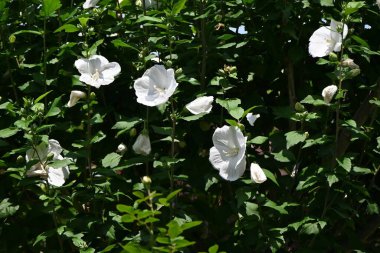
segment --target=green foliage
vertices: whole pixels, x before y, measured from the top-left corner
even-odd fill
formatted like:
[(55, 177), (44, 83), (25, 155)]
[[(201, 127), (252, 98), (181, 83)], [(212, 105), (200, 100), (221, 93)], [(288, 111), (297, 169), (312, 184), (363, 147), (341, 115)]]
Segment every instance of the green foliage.
[[(237, 0), (215, 1), (197, 0), (119, 1), (101, 0), (87, 10), (82, 7), (85, 1), (35, 0), (1, 0), (0, 5), (0, 241), (0, 252), (351, 252), (379, 252), (380, 122), (378, 114), (380, 103), (380, 39), (378, 35), (380, 10), (376, 1), (314, 0), (293, 1), (271, 0)], [(246, 138), (245, 169), (242, 176), (234, 182), (224, 180), (209, 160), (215, 130), (225, 125), (238, 127)], [(148, 107), (136, 102), (135, 82), (149, 69), (156, 64), (172, 69), (178, 86), (168, 101), (158, 106)], [(322, 57), (312, 57), (308, 51), (311, 35), (320, 27), (329, 26), (332, 19), (348, 26), (348, 35), (342, 39), (343, 26), (339, 25), (336, 36), (340, 37), (342, 45), (329, 45), (330, 52)], [(199, 96), (213, 96), (212, 110), (194, 115), (185, 106)], [(78, 59), (87, 60), (98, 55), (104, 56), (111, 63), (103, 69), (97, 65), (87, 77), (81, 76), (90, 62), (78, 71)], [(228, 143), (228, 138), (216, 144), (227, 147), (220, 156), (234, 166), (238, 143)], [(267, 180), (259, 185), (249, 171), (252, 162), (260, 166)], [(140, 134), (149, 137), (149, 152), (144, 153), (137, 146)], [(336, 85), (338, 91), (329, 98), (322, 97), (322, 90), (328, 85)], [(86, 78), (96, 82), (103, 78), (112, 82), (97, 88), (85, 83)], [(111, 78), (106, 74), (116, 63), (120, 65), (121, 73)], [(68, 103), (73, 91), (82, 91), (76, 103)], [(159, 84), (149, 89), (149, 94), (166, 92)], [(261, 115), (253, 125), (247, 119), (249, 113)]]

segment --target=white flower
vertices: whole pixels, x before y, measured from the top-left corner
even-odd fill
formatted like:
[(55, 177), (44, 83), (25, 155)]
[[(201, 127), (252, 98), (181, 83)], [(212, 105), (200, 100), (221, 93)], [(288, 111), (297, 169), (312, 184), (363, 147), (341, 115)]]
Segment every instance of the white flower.
[(255, 122), (260, 116), (260, 114), (257, 114), (253, 115), (252, 113), (248, 113), (246, 116), (247, 119), (250, 125), (253, 126)]
[(214, 97), (212, 96), (203, 96), (197, 98), (185, 106), (191, 113), (195, 115), (203, 113), (210, 113), (212, 108), (212, 104), (214, 100)]
[(151, 145), (149, 135), (145, 134), (146, 133), (141, 133), (137, 138), (135, 142), (132, 147), (132, 148), (136, 154), (147, 155), (149, 155), (151, 151)]
[(100, 0), (86, 0), (84, 4), (83, 3), (83, 8), (86, 9), (95, 7), (96, 5), (99, 1)]
[(332, 99), (336, 92), (337, 92), (338, 88), (336, 85), (331, 85), (326, 87), (325, 87), (322, 92), (322, 97), (323, 97), (325, 102), (328, 103), (330, 103)]
[(248, 33), (245, 28), (245, 25), (241, 25), (237, 28), (233, 27), (229, 27), (229, 31), (230, 30), (235, 33), (235, 32), (239, 34), (242, 34), (243, 35)]
[(65, 181), (69, 174), (69, 170), (68, 166), (64, 166), (59, 168), (53, 168), (47, 163), (48, 157), (52, 156), (52, 160), (62, 160), (64, 159), (60, 153), (62, 152), (62, 148), (57, 140), (51, 139), (48, 144), (42, 143), (38, 146), (33, 149), (28, 150), (26, 153), (26, 161), (35, 160), (39, 160), (39, 162), (35, 164), (28, 170), (26, 174), (30, 177), (34, 176), (38, 176), (43, 178), (47, 180), (49, 184), (58, 187), (64, 185)]
[(116, 62), (109, 62), (105, 57), (98, 55), (94, 55), (87, 59), (79, 59), (75, 61), (75, 66), (81, 74), (80, 78), (79, 80), (91, 86), (98, 88), (102, 85), (108, 85), (114, 81), (115, 76), (119, 74), (121, 70), (120, 65)]
[(86, 93), (81, 91), (76, 90), (72, 90), (74, 91), (71, 91), (70, 95), (70, 99), (68, 103), (67, 104), (68, 107), (73, 107), (81, 98), (85, 98), (86, 97)]
[(256, 183), (260, 184), (266, 181), (267, 179), (267, 178), (264, 172), (258, 164), (254, 163), (252, 163), (250, 167), (251, 177), (252, 180)]
[[(342, 27), (342, 23), (331, 20), (330, 26), (325, 26), (321, 27), (315, 31), (312, 35), (309, 40), (309, 52), (312, 57), (323, 57), (328, 55), (332, 52), (338, 52), (341, 50), (342, 42), (348, 34), (348, 28), (346, 24)], [(343, 29), (343, 38), (342, 37), (342, 29)]]
[(145, 71), (142, 77), (137, 79), (134, 83), (134, 87), (136, 94), (137, 98), (137, 102), (147, 106), (155, 106), (163, 104), (168, 101), (170, 97), (174, 92), (178, 84), (175, 79), (174, 74), (174, 70), (170, 69), (166, 70), (164, 66), (160, 65), (156, 65)]
[(240, 129), (236, 127), (230, 126), (224, 126), (221, 128), (217, 128), (214, 133), (212, 138), (214, 146), (210, 149), (209, 160), (215, 169), (219, 170), (220, 176), (225, 179), (230, 181), (234, 181), (240, 178), (243, 174), (245, 170), (246, 164), (245, 152), (246, 148), (246, 139)]

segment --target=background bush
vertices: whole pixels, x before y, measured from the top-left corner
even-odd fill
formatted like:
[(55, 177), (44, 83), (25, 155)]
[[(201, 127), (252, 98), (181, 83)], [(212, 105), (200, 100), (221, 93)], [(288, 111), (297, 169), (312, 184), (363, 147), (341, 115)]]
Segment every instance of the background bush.
[[(101, 0), (96, 8), (82, 9), (83, 1), (36, 0), (30, 1), (0, 0), (0, 7), (0, 156), (0, 252), (188, 252), (379, 252), (380, 225), (379, 206), (380, 133), (378, 111), (380, 93), (379, 8), (375, 1), (304, 0), (300, 1), (270, 0), (160, 0), (147, 9), (131, 0), (115, 1)], [(264, 184), (253, 184), (247, 169), (241, 179), (231, 182), (223, 180), (207, 159), (215, 129), (227, 124), (240, 127), (248, 138), (246, 155), (248, 163), (255, 162), (263, 168), (268, 179)], [(157, 62), (151, 60), (158, 56), (165, 68), (174, 68), (179, 86), (170, 101), (162, 106), (149, 108), (137, 103), (132, 83)], [(55, 166), (70, 165), (70, 176), (62, 187), (52, 187), (39, 178), (25, 176), (33, 163), (24, 161), (26, 151), (49, 139), (57, 139), (63, 148), (65, 160)], [(112, 84), (97, 89), (81, 83), (74, 61), (95, 54), (102, 55), (112, 62), (118, 62), (123, 70)], [(348, 24), (349, 32), (341, 51), (319, 59), (308, 55), (309, 37), (322, 25), (328, 26), (332, 19)], [(200, 118), (192, 115), (183, 108), (198, 95), (212, 95), (216, 99), (211, 113)], [(147, 117), (152, 150), (149, 156), (136, 155), (131, 146), (144, 127)], [(339, 85), (339, 91), (330, 106), (323, 102), (322, 89), (331, 84)], [(89, 95), (72, 109), (66, 106), (71, 90), (82, 90)], [(351, 58), (360, 67), (360, 71), (342, 67), (341, 60)], [(251, 127), (244, 116), (243, 111), (262, 115)], [(124, 143), (128, 150), (122, 154), (116, 152), (119, 143)]]

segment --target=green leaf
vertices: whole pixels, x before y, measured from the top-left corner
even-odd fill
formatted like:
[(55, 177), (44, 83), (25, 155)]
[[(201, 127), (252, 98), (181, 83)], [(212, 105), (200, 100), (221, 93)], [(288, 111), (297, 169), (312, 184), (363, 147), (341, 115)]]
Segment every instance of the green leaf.
[(104, 40), (102, 39), (101, 39), (97, 41), (89, 48), (88, 53), (91, 57), (91, 55), (95, 55), (97, 51), (97, 47), (102, 44)]
[(107, 154), (103, 160), (102, 158), (102, 166), (104, 167), (108, 167), (112, 168), (116, 167), (119, 163), (122, 156), (118, 154), (113, 152), (114, 153)]
[(190, 222), (184, 223), (181, 227), (182, 230), (185, 230), (190, 229), (194, 227), (198, 226), (203, 223), (201, 222), (203, 221), (192, 221)]
[(143, 16), (139, 18), (136, 22), (137, 23), (145, 22), (149, 22), (162, 23), (163, 21), (162, 19), (149, 16)]
[(306, 223), (302, 225), (300, 232), (302, 234), (306, 234), (310, 235), (315, 234), (319, 234), (320, 232), (327, 224), (325, 221), (317, 221), (313, 223)]
[(285, 134), (286, 138), (287, 145), (286, 143), (287, 149), (288, 149), (293, 146), (299, 144), (297, 143), (303, 142), (305, 141), (308, 135), (308, 134), (297, 131), (292, 131)]
[(61, 6), (60, 0), (43, 0), (42, 4), (42, 8), (40, 12), (40, 15), (44, 17), (52, 17), (55, 11), (59, 9), (62, 5)]
[(44, 98), (50, 93), (54, 90), (51, 90), (41, 95), (37, 98), (35, 99), (34, 103), (36, 104)]
[(19, 206), (17, 205), (12, 205), (12, 203), (10, 203), (8, 198), (4, 198), (0, 203), (0, 219), (5, 218), (12, 215), (16, 213), (19, 208)]
[(219, 248), (220, 247), (216, 244), (212, 246), (208, 249), (208, 253), (218, 253)]
[(19, 130), (17, 128), (11, 127), (9, 128), (7, 128), (0, 130), (0, 138), (7, 138), (12, 136), (16, 134)]
[(334, 6), (333, 0), (320, 0), (320, 5), (323, 6)]
[(59, 160), (55, 160), (49, 163), (49, 167), (50, 166), (56, 169), (61, 168), (67, 166), (74, 163), (73, 162), (71, 159), (65, 158), (66, 159)]
[(343, 158), (342, 160), (338, 159), (336, 159), (339, 165), (348, 172), (352, 171), (351, 170), (352, 165), (351, 163), (351, 159), (347, 157)]
[(347, 15), (349, 15), (356, 12), (361, 8), (364, 6), (365, 6), (365, 1), (358, 1), (356, 2), (351, 2), (347, 3), (347, 4), (344, 9), (344, 13)]
[(45, 117), (50, 117), (58, 115), (61, 111), (61, 109), (57, 106), (61, 100), (62, 97), (61, 96), (59, 97), (54, 99), (54, 100), (50, 107), (48, 112), (46, 113)]
[(173, 7), (172, 12), (173, 15), (175, 15), (179, 14), (180, 11), (185, 8), (185, 3), (186, 5), (187, 0), (177, 0)]
[(116, 40), (112, 40), (111, 43), (117, 48), (121, 47), (125, 48), (129, 48), (134, 50), (138, 52), (140, 52), (139, 50), (131, 45), (124, 42), (120, 39), (114, 39)]
[(339, 179), (333, 174), (332, 175), (328, 175), (327, 178), (327, 180), (330, 188), (334, 183), (335, 183), (339, 181)]
[(65, 24), (63, 25), (54, 31), (54, 33), (59, 33), (57, 32), (65, 31), (67, 33), (71, 33), (79, 31), (79, 28), (76, 26), (72, 24)]
[(268, 139), (268, 137), (264, 136), (257, 136), (251, 139), (252, 140), (247, 141), (247, 144), (255, 144), (259, 145), (265, 143)]
[(269, 180), (270, 180), (278, 186), (279, 186), (279, 185), (275, 176), (272, 172), (266, 169), (263, 169), (264, 173)]
[(182, 119), (186, 121), (192, 121), (197, 120), (201, 118), (208, 113), (199, 113), (201, 114), (192, 115), (184, 117), (179, 118)]
[(288, 214), (288, 213), (287, 209), (286, 211), (283, 205), (279, 206), (274, 202), (270, 200), (269, 200), (263, 205), (265, 206), (273, 209), (277, 211), (281, 214), (286, 214), (284, 215)]
[(271, 153), (274, 155), (274, 159), (280, 162), (288, 162), (295, 161), (295, 157), (293, 153), (291, 151), (287, 150), (283, 150), (277, 153)]

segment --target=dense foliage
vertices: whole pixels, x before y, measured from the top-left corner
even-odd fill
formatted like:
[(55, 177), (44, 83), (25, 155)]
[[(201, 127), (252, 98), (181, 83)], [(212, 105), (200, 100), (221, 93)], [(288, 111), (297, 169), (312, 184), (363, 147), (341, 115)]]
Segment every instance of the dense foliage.
[(86, 1), (38, 0), (0, 0), (0, 229), (0, 252), (343, 252), (380, 252), (380, 174), (380, 121), (377, 113), (380, 102), (380, 1), (302, 0), (112, 0)]

